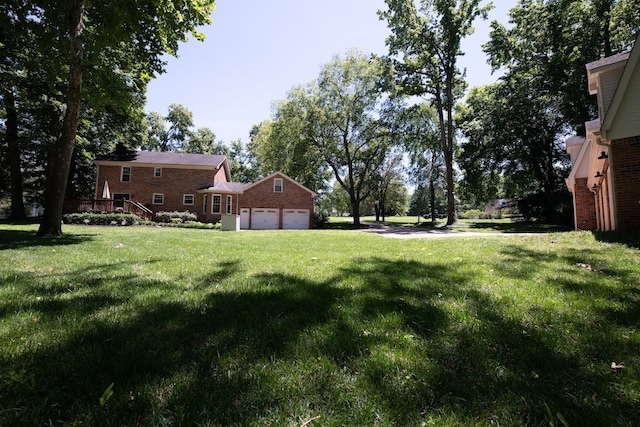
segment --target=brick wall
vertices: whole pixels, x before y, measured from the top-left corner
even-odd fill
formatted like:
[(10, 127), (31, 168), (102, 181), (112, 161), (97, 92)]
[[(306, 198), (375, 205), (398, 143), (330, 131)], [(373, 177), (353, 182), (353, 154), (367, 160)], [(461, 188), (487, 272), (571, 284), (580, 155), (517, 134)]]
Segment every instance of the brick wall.
[[(307, 190), (293, 182), (283, 175), (278, 174), (246, 190), (243, 194), (239, 196), (239, 208), (266, 208), (291, 209), (309, 209), (309, 224), (313, 225), (313, 214), (314, 200), (311, 193)], [(283, 178), (283, 187), (282, 192), (278, 193), (274, 192), (274, 178)], [(280, 217), (280, 227), (282, 227), (282, 211)]]
[(617, 226), (618, 230), (636, 230), (640, 229), (640, 136), (629, 138), (613, 141), (611, 147), (612, 153), (610, 159), (612, 163), (612, 170), (614, 174), (615, 192), (616, 196)]
[[(212, 185), (215, 170), (183, 169), (162, 167), (161, 177), (154, 177), (154, 167), (139, 167), (131, 165), (131, 177), (130, 182), (121, 182), (121, 166), (111, 166), (99, 165), (98, 171), (96, 194), (98, 198), (101, 194), (104, 181), (108, 181), (112, 198), (115, 193), (125, 193), (130, 195), (130, 199), (142, 203), (153, 211), (181, 211), (202, 212), (202, 195), (197, 193), (198, 189)], [(194, 194), (194, 205), (183, 205), (183, 194)], [(158, 205), (152, 203), (154, 193), (164, 194), (164, 204)]]
[(588, 189), (587, 178), (578, 178), (576, 181), (574, 197), (575, 204), (574, 208), (575, 208), (576, 229), (593, 231), (597, 229), (595, 197), (593, 193)]

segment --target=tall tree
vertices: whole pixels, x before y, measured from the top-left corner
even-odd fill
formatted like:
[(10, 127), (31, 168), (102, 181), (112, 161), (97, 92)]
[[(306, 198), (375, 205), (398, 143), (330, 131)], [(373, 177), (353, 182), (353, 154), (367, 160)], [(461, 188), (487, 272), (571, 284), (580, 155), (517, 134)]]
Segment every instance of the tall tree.
[(443, 162), (442, 145), (439, 138), (439, 128), (434, 109), (426, 103), (421, 103), (413, 106), (405, 111), (406, 130), (404, 134), (404, 144), (409, 160), (409, 179), (420, 189), (428, 189), (428, 204), (432, 222), (437, 220), (436, 194), (440, 186), (446, 193), (446, 184), (444, 180), (446, 175)]
[(304, 113), (308, 101), (307, 96), (312, 89), (308, 86), (295, 87), (289, 91), (285, 100), (278, 101), (273, 104), (273, 120), (264, 121), (255, 127), (250, 146), (260, 166), (261, 175), (265, 176), (277, 171), (281, 171), (312, 190), (318, 192), (326, 189), (328, 180), (327, 167), (322, 156), (305, 129), (306, 124)]
[[(193, 113), (186, 107), (180, 104), (173, 103), (169, 106), (167, 115), (164, 120), (169, 124), (167, 132), (168, 151), (182, 151), (184, 150), (188, 140), (191, 139), (192, 133), (191, 129), (194, 125), (193, 120)], [(209, 141), (207, 141), (207, 145), (212, 145), (215, 138), (215, 134), (213, 134), (213, 138)], [(201, 138), (199, 142), (204, 142), (205, 138)]]
[(483, 47), (494, 70), (505, 69), (505, 79), (519, 80), (532, 97), (547, 97), (554, 105), (549, 105), (568, 127), (580, 134), (584, 134), (584, 124), (597, 115), (596, 99), (585, 90), (586, 74), (585, 64), (624, 50), (634, 41), (640, 27), (640, 0), (586, 0), (572, 1), (550, 0), (522, 0), (509, 12), (510, 22), (509, 28), (495, 21), (491, 25), (490, 41)]
[(306, 97), (305, 124), (305, 132), (311, 143), (319, 152), (332, 172), (335, 179), (349, 195), (351, 210), (355, 226), (360, 224), (360, 204), (370, 196), (374, 188), (370, 183), (373, 174), (382, 164), (397, 135), (400, 106), (397, 100), (389, 97), (382, 89), (387, 70), (381, 60), (367, 57), (358, 52), (352, 52), (343, 59), (336, 57), (323, 67), (315, 85)]
[(448, 204), (447, 225), (453, 224), (456, 220), (454, 188), (455, 184), (454, 175), (455, 129), (453, 111), (456, 100), (462, 96), (464, 89), (462, 74), (457, 66), (457, 59), (462, 53), (460, 49), (461, 40), (473, 31), (472, 23), (478, 17), (486, 18), (490, 5), (480, 7), (481, 0), (421, 0), (419, 10), (414, 0), (385, 0), (389, 10), (380, 12), (381, 19), (385, 19), (392, 33), (387, 40), (390, 55), (398, 72), (400, 89), (407, 95), (429, 96), (436, 109), (438, 119), (440, 139), (445, 160)]
[[(186, 41), (189, 33), (202, 40), (203, 35), (196, 31), (196, 26), (211, 23), (210, 13), (214, 6), (214, 0), (194, 0), (178, 2), (162, 0), (156, 2), (138, 1), (94, 1), (86, 3), (82, 0), (72, 0), (68, 2), (34, 1), (28, 2), (27, 15), (38, 27), (47, 29), (47, 38), (40, 38), (41, 46), (49, 47), (51, 43), (57, 43), (53, 57), (58, 57), (55, 53), (63, 52), (62, 46), (67, 43), (67, 87), (64, 92), (66, 99), (61, 133), (49, 151), (47, 170), (47, 181), (44, 204), (45, 212), (37, 234), (42, 237), (61, 236), (62, 209), (77, 133), (81, 103), (83, 97), (95, 108), (113, 107), (127, 110), (135, 98), (142, 97), (149, 77), (162, 72), (164, 65), (162, 54), (176, 54), (179, 41)], [(59, 71), (66, 68), (60, 64), (47, 70), (57, 79), (65, 78)], [(26, 1), (11, 0), (10, 12), (21, 11)], [(86, 73), (88, 84), (83, 90), (83, 78)]]
[(563, 187), (563, 176), (568, 166), (568, 158), (562, 142), (562, 136), (565, 132), (565, 118), (558, 114), (558, 100), (539, 94), (531, 96), (529, 87), (521, 81), (511, 77), (496, 84), (472, 89), (467, 98), (465, 106), (460, 109), (459, 121), (466, 140), (459, 158), (465, 184), (476, 205), (486, 204), (491, 200), (502, 197), (521, 199), (532, 194), (540, 194), (539, 198), (544, 201), (541, 207), (544, 220), (553, 220), (556, 195)]
[(586, 73), (585, 64), (625, 49), (640, 27), (640, 0), (590, 0), (572, 1), (550, 0), (522, 0), (509, 12), (510, 27), (493, 21), (490, 41), (484, 47), (493, 68), (505, 70), (498, 83), (471, 91), (459, 117), (465, 138), (460, 163), (464, 172), (465, 186), (477, 205), (498, 197), (504, 197), (535, 201), (536, 217), (546, 221), (557, 221), (564, 212), (562, 192), (566, 193), (562, 177), (567, 175), (568, 161), (562, 141), (572, 131), (583, 135), (585, 123), (597, 116), (596, 99), (586, 91)]
[(397, 193), (399, 189), (404, 189), (403, 180), (403, 154), (400, 150), (396, 150), (387, 156), (383, 162), (372, 174), (372, 178), (369, 184), (373, 186), (374, 208), (377, 223), (380, 220), (384, 221), (386, 214), (395, 202), (396, 206), (393, 207), (396, 211), (398, 207)]

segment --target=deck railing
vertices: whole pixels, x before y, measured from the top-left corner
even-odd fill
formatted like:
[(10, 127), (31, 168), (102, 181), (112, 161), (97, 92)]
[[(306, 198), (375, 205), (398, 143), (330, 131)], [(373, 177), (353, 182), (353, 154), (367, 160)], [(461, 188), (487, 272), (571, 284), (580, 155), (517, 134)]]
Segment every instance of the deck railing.
[(154, 212), (142, 204), (138, 202), (130, 200), (119, 200), (115, 201), (112, 199), (65, 199), (64, 212), (67, 213), (86, 212), (103, 213), (110, 213), (120, 211), (123, 213), (133, 214), (145, 220), (153, 220)]

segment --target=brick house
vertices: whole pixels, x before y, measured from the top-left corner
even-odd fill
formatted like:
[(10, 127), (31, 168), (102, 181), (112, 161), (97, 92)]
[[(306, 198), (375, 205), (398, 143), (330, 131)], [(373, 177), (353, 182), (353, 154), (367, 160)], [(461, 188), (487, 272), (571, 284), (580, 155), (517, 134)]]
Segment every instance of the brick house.
[(227, 156), (168, 152), (133, 151), (119, 146), (114, 152), (96, 160), (97, 174), (95, 189), (95, 200), (111, 199), (115, 207), (123, 206), (125, 200), (135, 201), (154, 212), (165, 211), (189, 211), (195, 213), (201, 222), (217, 222), (225, 215), (239, 215), (241, 228), (251, 229), (310, 228), (313, 224), (313, 208), (316, 194), (283, 173), (278, 172), (251, 184), (232, 182)]
[(573, 196), (576, 229), (609, 231), (614, 230), (640, 230), (640, 48), (640, 35), (632, 50), (586, 64), (589, 93), (598, 97), (598, 119), (586, 123), (586, 135), (572, 137), (566, 140), (567, 150), (571, 158), (572, 168), (566, 183)]

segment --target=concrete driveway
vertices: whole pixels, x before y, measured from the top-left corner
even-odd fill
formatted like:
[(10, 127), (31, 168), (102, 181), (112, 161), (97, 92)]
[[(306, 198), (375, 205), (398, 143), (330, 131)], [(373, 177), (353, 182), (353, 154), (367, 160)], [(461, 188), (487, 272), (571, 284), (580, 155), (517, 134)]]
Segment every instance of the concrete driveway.
[(480, 232), (468, 232), (456, 230), (440, 229), (430, 229), (413, 227), (391, 226), (373, 223), (363, 223), (370, 227), (357, 230), (359, 232), (375, 234), (390, 238), (402, 239), (429, 238), (467, 237), (496, 236), (532, 236), (540, 233), (514, 233)]

